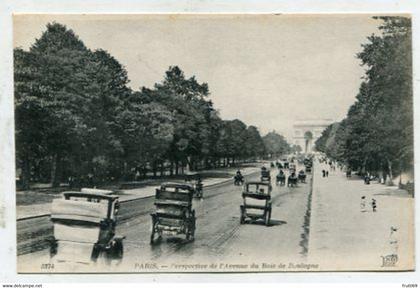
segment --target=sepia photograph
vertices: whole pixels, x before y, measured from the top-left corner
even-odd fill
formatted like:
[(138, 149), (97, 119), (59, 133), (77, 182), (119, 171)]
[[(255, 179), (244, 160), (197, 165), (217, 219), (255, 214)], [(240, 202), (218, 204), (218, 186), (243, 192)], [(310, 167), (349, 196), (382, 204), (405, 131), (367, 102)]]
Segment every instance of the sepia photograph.
[(13, 15), (13, 67), (16, 209), (16, 258), (17, 273), (188, 273), (406, 271), (415, 271), (415, 236), (412, 18), (409, 14), (43, 14), (17, 13)]

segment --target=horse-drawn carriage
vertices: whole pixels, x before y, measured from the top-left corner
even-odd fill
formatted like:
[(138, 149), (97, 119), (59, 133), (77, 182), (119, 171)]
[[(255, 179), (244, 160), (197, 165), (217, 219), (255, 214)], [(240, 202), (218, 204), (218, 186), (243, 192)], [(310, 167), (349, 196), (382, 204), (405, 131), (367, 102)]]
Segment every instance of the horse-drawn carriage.
[(298, 178), (295, 172), (292, 172), (288, 177), (287, 182), (287, 186), (289, 187), (293, 187), (297, 186)]
[(159, 241), (163, 235), (175, 236), (183, 233), (186, 237), (186, 240), (192, 240), (194, 239), (196, 224), (195, 210), (192, 209), (192, 200), (194, 192), (194, 188), (190, 185), (186, 184), (171, 183), (167, 183), (156, 189), (155, 200), (156, 211), (151, 214), (152, 218), (152, 232), (150, 241), (151, 245), (155, 243), (155, 235), (158, 235)]
[(252, 221), (263, 220), (265, 225), (269, 225), (271, 217), (272, 206), (271, 199), (271, 192), (272, 188), (270, 183), (264, 182), (249, 182), (245, 183), (244, 190), (242, 194), (243, 201), (243, 205), (240, 206), (241, 215), (240, 218), (240, 223), (244, 224), (248, 219)]
[(300, 170), (298, 174), (298, 179), (301, 183), (305, 183), (306, 181), (306, 175), (304, 170)]
[(67, 262), (88, 264), (92, 262), (97, 262), (98, 258), (103, 258), (106, 263), (111, 263), (112, 259), (121, 261), (123, 256), (123, 237), (114, 235), (117, 222), (116, 216), (119, 208), (118, 196), (109, 195), (102, 190), (89, 189), (82, 192), (63, 192), (63, 199), (54, 199), (52, 203), (51, 216), (54, 229), (54, 237), (51, 243), (50, 255), (53, 261), (60, 262)]
[(305, 172), (310, 173), (312, 172), (313, 161), (312, 158), (305, 158), (304, 160)]
[(199, 173), (190, 173), (186, 175), (185, 180), (186, 183), (189, 184), (193, 187), (194, 191), (194, 197), (199, 198), (201, 199), (203, 196), (203, 185), (202, 181), (201, 176)]
[(265, 167), (263, 166), (261, 169), (261, 175), (260, 180), (263, 182), (269, 182), (271, 181), (270, 170), (269, 170)]
[(284, 170), (280, 170), (278, 174), (276, 176), (276, 185), (281, 185), (281, 186), (285, 185), (286, 180), (286, 176), (284, 172), (282, 171)]

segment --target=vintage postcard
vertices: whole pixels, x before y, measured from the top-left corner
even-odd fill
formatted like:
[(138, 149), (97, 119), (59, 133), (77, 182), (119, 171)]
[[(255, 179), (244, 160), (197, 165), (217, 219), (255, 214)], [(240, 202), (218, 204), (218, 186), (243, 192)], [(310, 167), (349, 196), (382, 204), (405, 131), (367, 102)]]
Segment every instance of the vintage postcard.
[(16, 199), (17, 273), (129, 273), (379, 271), (415, 271), (412, 40), (411, 14), (61, 14), (14, 14), (13, 18)]

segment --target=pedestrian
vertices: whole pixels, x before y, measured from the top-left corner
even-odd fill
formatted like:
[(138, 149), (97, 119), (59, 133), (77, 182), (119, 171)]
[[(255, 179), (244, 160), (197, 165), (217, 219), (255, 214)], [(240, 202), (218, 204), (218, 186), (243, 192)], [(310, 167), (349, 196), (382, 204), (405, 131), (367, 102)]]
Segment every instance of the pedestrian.
[(361, 207), (361, 212), (366, 212), (366, 198), (367, 197), (363, 196), (361, 198), (360, 209)]
[(326, 171), (326, 177), (330, 176), (329, 175), (329, 171), (327, 169)]
[(369, 175), (365, 175), (364, 182), (367, 186), (368, 185), (370, 184), (370, 179)]
[(74, 185), (74, 177), (73, 176), (69, 176), (68, 180), (69, 184), (69, 188), (72, 189)]
[(390, 229), (390, 231), (391, 229), (389, 238), (390, 250), (390, 255), (398, 255), (398, 239), (397, 234), (398, 228), (396, 227), (391, 226)]
[(326, 175), (326, 172), (323, 168), (322, 173), (322, 174), (323, 179)]
[(375, 212), (376, 212), (377, 207), (376, 203), (376, 199), (372, 198), (371, 207), (372, 205), (372, 211)]

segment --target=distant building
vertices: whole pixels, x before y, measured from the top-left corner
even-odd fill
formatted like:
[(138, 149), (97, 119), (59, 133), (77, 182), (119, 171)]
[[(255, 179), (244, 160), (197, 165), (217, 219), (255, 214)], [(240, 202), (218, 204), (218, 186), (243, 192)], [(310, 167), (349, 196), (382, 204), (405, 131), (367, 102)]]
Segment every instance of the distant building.
[(296, 120), (293, 125), (293, 144), (300, 146), (303, 152), (307, 153), (313, 151), (315, 142), (321, 135), (324, 129), (335, 121), (331, 119), (302, 119), (300, 120)]

